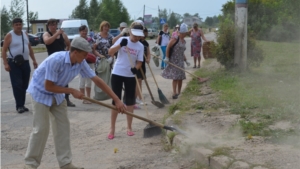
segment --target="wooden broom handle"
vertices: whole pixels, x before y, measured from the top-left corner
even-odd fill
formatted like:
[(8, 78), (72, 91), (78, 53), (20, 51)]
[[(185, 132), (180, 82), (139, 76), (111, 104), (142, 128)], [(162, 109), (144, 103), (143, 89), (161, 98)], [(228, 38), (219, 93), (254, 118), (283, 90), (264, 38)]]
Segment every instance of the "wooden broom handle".
[[(150, 123), (156, 126), (163, 128), (164, 126), (163, 124), (159, 123), (156, 122), (146, 118), (139, 116), (128, 111), (123, 111), (125, 112), (121, 112), (125, 114), (136, 118)], [(118, 111), (116, 107), (115, 106), (104, 103), (90, 98), (85, 96), (82, 98), (85, 100), (91, 101), (89, 102), (95, 103), (97, 104), (105, 107), (111, 109)]]
[[(143, 105), (145, 109), (147, 117), (149, 120), (149, 115), (147, 107), (145, 103), (144, 98), (142, 94), (138, 79), (136, 74), (135, 73), (136, 84), (137, 82), (138, 89), (141, 95), (143, 103)], [(134, 65), (128, 50), (128, 48), (126, 45), (126, 50), (128, 58), (130, 62), (132, 68), (134, 68)]]
[[(201, 78), (193, 74), (178, 66), (169, 62), (166, 64), (169, 64), (187, 73), (195, 77), (196, 78)], [(153, 54), (151, 54), (152, 56), (157, 58), (161, 60), (164, 60), (160, 58)]]
[(156, 80), (153, 73), (151, 68), (148, 62), (147, 64), (153, 77), (155, 83), (157, 87), (158, 88), (159, 88)]
[[(154, 100), (154, 98), (150, 89), (149, 85), (145, 76), (145, 74), (143, 70), (144, 69), (140, 69), (141, 73), (143, 77), (148, 90), (152, 100)], [(144, 56), (145, 56), (145, 55), (144, 54)], [(145, 59), (146, 59), (146, 58), (145, 57)]]

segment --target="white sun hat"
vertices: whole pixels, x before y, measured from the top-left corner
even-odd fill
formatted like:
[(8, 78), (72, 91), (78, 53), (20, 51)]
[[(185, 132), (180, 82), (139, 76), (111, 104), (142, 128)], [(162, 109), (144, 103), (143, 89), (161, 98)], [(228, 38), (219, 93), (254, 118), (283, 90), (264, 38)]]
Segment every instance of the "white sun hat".
[(144, 37), (143, 26), (141, 25), (134, 25), (131, 29), (131, 33), (135, 36)]

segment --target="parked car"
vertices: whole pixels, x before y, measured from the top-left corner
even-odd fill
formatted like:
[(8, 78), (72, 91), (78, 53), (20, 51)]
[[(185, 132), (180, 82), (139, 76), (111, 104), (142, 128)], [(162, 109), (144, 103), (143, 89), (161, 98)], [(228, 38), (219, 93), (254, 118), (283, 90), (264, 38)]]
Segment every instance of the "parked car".
[(148, 31), (148, 36), (150, 39), (154, 38), (158, 36), (158, 31), (154, 29), (149, 28)]
[(32, 34), (28, 34), (30, 44), (32, 45), (30, 46), (35, 46), (39, 44), (40, 42), (40, 38), (37, 36)]
[(43, 40), (42, 42), (42, 37), (44, 33), (45, 32), (39, 32), (35, 34), (34, 35), (38, 37), (39, 37), (40, 41), (40, 43), (44, 44)]
[[(37, 36), (32, 34), (28, 34), (30, 44), (32, 45), (30, 46), (35, 46), (39, 44), (40, 42), (40, 38)], [(1, 48), (3, 46), (4, 40), (2, 40), (1, 43)]]
[(34, 35), (38, 37), (39, 37), (43, 34), (45, 33), (43, 32), (39, 32), (35, 34)]
[(78, 30), (80, 26), (85, 25), (87, 26), (87, 30), (88, 30), (87, 34), (89, 35), (90, 34), (89, 30), (90, 31), (87, 20), (83, 19), (74, 19), (70, 20), (64, 20), (61, 25), (61, 29), (63, 29), (67, 36), (70, 41), (71, 42), (75, 37), (79, 37), (80, 36), (79, 31), (80, 30)]
[(111, 34), (115, 37), (119, 35), (121, 33), (119, 29), (110, 29), (109, 32)]

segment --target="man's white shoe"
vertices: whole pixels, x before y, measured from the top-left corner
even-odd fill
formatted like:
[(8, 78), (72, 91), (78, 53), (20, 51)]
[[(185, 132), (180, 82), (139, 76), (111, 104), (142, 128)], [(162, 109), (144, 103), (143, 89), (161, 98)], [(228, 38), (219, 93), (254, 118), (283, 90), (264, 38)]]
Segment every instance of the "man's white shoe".
[(26, 165), (25, 164), (24, 169), (36, 169), (38, 168), (31, 165)]
[(61, 169), (85, 169), (82, 167), (77, 167), (75, 166), (71, 163), (68, 164), (62, 167), (59, 168)]

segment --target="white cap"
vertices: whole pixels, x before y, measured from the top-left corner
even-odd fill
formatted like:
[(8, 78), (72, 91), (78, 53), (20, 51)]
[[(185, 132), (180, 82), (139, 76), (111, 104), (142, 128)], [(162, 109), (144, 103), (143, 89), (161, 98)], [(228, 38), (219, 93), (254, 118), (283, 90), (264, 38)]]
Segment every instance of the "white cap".
[(178, 24), (175, 26), (179, 28), (180, 27)]
[(120, 27), (127, 27), (127, 23), (123, 22), (121, 24), (120, 22)]
[(140, 23), (144, 28), (144, 22), (141, 20), (138, 20), (134, 21)]
[(136, 36), (144, 37), (143, 28), (143, 26), (141, 25), (135, 25), (135, 27), (134, 25), (132, 29), (131, 27), (131, 33)]
[(184, 33), (188, 32), (188, 26), (184, 23), (183, 22), (180, 26), (179, 33)]

